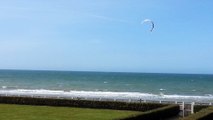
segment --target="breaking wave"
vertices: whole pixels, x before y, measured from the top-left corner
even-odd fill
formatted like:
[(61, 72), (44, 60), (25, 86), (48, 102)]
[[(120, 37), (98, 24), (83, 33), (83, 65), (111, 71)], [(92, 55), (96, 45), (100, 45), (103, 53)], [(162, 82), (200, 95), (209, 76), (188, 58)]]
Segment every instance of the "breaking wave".
[(0, 91), (0, 95), (6, 95), (11, 96), (18, 95), (31, 96), (50, 97), (63, 97), (70, 98), (74, 97), (87, 98), (95, 98), (114, 99), (131, 99), (136, 100), (140, 99), (145, 100), (153, 100), (160, 101), (158, 100), (173, 101), (177, 101), (196, 102), (213, 102), (213, 95), (211, 94), (206, 95), (202, 96), (198, 96), (180, 95), (174, 95), (156, 94), (145, 93), (135, 92), (112, 92), (94, 91), (77, 91), (73, 90), (69, 91), (55, 90), (37, 89), (19, 89), (7, 90), (1, 89)]

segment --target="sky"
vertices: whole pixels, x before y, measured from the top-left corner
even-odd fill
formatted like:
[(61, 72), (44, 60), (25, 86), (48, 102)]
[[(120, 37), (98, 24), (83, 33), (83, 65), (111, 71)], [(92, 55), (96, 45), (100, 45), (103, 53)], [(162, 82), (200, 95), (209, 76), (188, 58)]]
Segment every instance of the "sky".
[[(57, 70), (80, 71), (99, 71), (130, 72), (163, 73), (196, 73), (213, 74), (213, 33), (212, 29), (213, 25), (213, 0), (207, 0), (203, 1), (185, 0), (29, 0), (2, 0), (0, 3), (0, 69), (19, 69), (42, 70)], [(153, 32), (150, 32), (150, 24), (140, 24), (145, 19), (150, 19), (154, 21), (155, 25)]]

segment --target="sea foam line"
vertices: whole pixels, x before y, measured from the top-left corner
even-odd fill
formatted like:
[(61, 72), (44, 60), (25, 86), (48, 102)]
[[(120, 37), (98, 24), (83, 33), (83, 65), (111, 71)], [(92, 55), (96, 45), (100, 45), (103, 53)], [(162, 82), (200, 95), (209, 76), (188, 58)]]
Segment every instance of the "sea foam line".
[(204, 96), (195, 96), (177, 95), (169, 95), (159, 94), (161, 95), (147, 93), (133, 92), (114, 92), (90, 91), (68, 91), (54, 90), (36, 89), (32, 90), (26, 89), (14, 89), (12, 90), (0, 90), (0, 94), (3, 95), (20, 95), (31, 96), (36, 95), (34, 96), (53, 97), (70, 97), (91, 98), (95, 98), (114, 99), (134, 99), (139, 100), (137, 99), (150, 100), (156, 100), (177, 101), (184, 101), (203, 102), (213, 102), (213, 97), (212, 95)]

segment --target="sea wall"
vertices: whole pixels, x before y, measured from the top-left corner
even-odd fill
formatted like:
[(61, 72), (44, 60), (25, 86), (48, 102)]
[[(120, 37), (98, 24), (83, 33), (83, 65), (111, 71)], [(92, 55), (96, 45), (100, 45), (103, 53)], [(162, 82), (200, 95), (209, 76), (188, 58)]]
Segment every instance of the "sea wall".
[(125, 110), (142, 111), (146, 111), (151, 110), (162, 107), (167, 106), (168, 104), (150, 103), (130, 103), (126, 102), (110, 101), (102, 101), (84, 100), (65, 99), (47, 98), (36, 98), (26, 97), (0, 96), (0, 103), (9, 104), (14, 104), (33, 105), (40, 105), (55, 106), (59, 106), (74, 107), (91, 108), (108, 109)]

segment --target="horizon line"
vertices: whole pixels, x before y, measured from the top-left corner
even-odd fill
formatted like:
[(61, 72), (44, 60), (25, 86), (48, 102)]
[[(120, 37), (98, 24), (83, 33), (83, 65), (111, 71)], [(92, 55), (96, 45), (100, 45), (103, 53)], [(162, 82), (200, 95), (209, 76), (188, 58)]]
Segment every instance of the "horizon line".
[(185, 75), (183, 74), (188, 75), (213, 75), (213, 73), (184, 73), (168, 72), (144, 72), (128, 71), (109, 71), (93, 70), (64, 70), (58, 69), (60, 70), (54, 69), (13, 69), (9, 68), (11, 69), (0, 69), (0, 71), (6, 70), (9, 71), (47, 71), (51, 72), (51, 71), (55, 72), (53, 71), (58, 72), (90, 72), (105, 73), (129, 73), (144, 74), (180, 74)]

